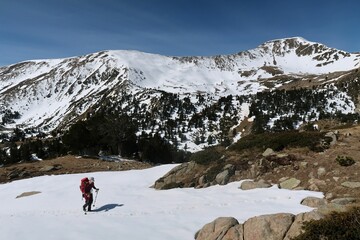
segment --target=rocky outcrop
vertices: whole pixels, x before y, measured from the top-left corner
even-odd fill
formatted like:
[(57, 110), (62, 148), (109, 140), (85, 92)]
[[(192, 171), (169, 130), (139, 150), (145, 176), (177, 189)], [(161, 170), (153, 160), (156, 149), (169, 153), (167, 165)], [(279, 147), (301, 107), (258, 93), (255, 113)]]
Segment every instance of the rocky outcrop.
[[(24, 168), (13, 168), (7, 175), (7, 179), (9, 180), (22, 179), (30, 176), (32, 174), (29, 172)], [(62, 166), (58, 164), (54, 165), (46, 165), (37, 170), (37, 171), (42, 172), (49, 172), (58, 170), (62, 168)]]
[[(318, 220), (333, 212), (345, 212), (348, 208), (348, 204), (358, 203), (360, 184), (357, 172), (360, 165), (357, 161), (350, 169), (336, 163), (335, 159), (337, 154), (331, 151), (315, 153), (301, 149), (293, 152), (286, 150), (280, 153), (268, 148), (263, 153), (236, 155), (222, 158), (217, 161), (206, 166), (195, 163), (190, 172), (192, 179), (188, 178), (194, 187), (206, 187), (215, 184), (226, 184), (226, 182), (253, 179), (241, 182), (240, 189), (245, 190), (257, 188), (265, 188), (275, 184), (284, 189), (297, 189), (319, 191), (324, 193), (325, 198), (306, 197), (300, 204), (317, 209), (313, 211), (294, 215), (285, 213), (253, 217), (242, 223), (236, 223), (236, 218), (218, 218), (196, 233), (195, 239), (218, 240), (231, 239), (235, 240), (239, 239), (244, 240), (269, 239), (290, 240), (301, 233), (303, 223), (312, 220)], [(173, 177), (165, 176), (173, 182), (178, 181), (186, 182), (186, 177), (182, 175), (173, 171)], [(336, 141), (337, 135), (329, 134), (333, 144), (340, 146)], [(353, 146), (342, 140), (338, 140), (349, 148)], [(358, 151), (358, 147), (348, 154), (352, 156)], [(199, 167), (203, 167), (202, 173)]]
[(223, 185), (227, 184), (235, 173), (235, 166), (231, 164), (221, 165), (206, 165), (198, 164), (194, 162), (188, 162), (180, 165), (176, 167), (155, 182), (154, 187), (156, 189), (167, 189), (177, 187), (197, 187), (195, 188), (207, 187), (213, 185)]
[(239, 224), (235, 218), (231, 217), (223, 217), (215, 219), (213, 222), (207, 224), (195, 234), (195, 239), (198, 240), (268, 240), (288, 240), (300, 234), (302, 230), (301, 229), (302, 224), (306, 221), (317, 220), (325, 216), (320, 213), (321, 212), (313, 211), (312, 212), (302, 213), (295, 216), (295, 215), (288, 213), (283, 213), (267, 215), (257, 216), (249, 219), (242, 224)]
[(21, 178), (25, 178), (25, 177), (29, 176), (29, 174), (26, 170), (22, 169), (15, 169), (11, 171), (7, 174), (7, 179), (10, 180)]
[(194, 162), (187, 162), (189, 163), (184, 163), (176, 167), (169, 172), (161, 178), (156, 181), (154, 185), (155, 190), (156, 189), (166, 189), (177, 186), (180, 186), (185, 178), (186, 178), (190, 175), (194, 175), (193, 174), (199, 166), (199, 165)]
[(318, 220), (333, 212), (344, 212), (348, 210), (347, 204), (353, 203), (357, 200), (354, 198), (341, 198), (332, 200), (329, 204), (326, 199), (311, 197), (307, 197), (300, 203), (310, 207), (318, 208), (315, 210), (295, 215), (288, 213), (282, 213), (258, 216), (250, 218), (241, 225), (234, 217), (221, 217), (207, 224), (195, 234), (195, 239), (198, 240), (265, 240), (290, 240), (299, 235), (303, 232), (302, 226), (306, 222), (313, 220)]
[[(271, 172), (274, 168), (291, 165), (298, 161), (294, 155), (283, 153), (277, 153), (269, 148), (260, 155), (259, 158), (254, 161), (249, 161), (235, 166), (234, 164), (228, 163), (224, 159), (224, 162), (217, 162), (206, 164), (201, 164), (194, 162), (190, 162), (184, 163), (176, 167), (164, 176), (156, 181), (154, 185), (154, 189), (165, 189), (177, 187), (190, 187), (201, 188), (219, 184), (220, 185), (224, 185), (234, 180), (247, 179), (254, 179), (258, 178), (267, 172)], [(256, 183), (261, 187), (268, 187), (268, 184), (260, 186), (261, 182)]]

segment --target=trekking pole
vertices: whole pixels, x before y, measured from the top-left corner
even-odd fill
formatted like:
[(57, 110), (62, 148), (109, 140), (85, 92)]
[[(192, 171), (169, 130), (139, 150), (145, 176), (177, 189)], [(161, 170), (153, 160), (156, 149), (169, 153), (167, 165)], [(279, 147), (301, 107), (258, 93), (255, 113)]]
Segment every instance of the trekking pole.
[(94, 200), (93, 207), (95, 207), (95, 205), (98, 193), (99, 189), (98, 191), (97, 189), (95, 199)]

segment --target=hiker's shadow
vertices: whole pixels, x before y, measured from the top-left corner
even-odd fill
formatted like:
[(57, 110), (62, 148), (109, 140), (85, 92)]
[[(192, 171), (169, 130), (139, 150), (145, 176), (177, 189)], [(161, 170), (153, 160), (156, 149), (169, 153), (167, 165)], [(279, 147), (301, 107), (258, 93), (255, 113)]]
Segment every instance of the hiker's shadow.
[(105, 205), (104, 205), (98, 208), (93, 210), (93, 212), (102, 212), (102, 211), (106, 212), (113, 209), (117, 207), (120, 207), (124, 205), (125, 204), (107, 204)]

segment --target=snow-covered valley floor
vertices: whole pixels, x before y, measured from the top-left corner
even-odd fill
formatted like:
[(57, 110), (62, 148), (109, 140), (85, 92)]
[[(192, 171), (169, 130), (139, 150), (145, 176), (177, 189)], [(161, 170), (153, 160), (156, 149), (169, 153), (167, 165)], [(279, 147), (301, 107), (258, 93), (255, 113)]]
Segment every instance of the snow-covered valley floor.
[[(239, 189), (240, 183), (234, 182), (224, 186), (215, 186), (203, 189), (184, 188), (186, 189), (156, 190), (150, 187), (153, 183), (176, 165), (164, 165), (148, 169), (116, 172), (99, 172), (88, 174), (76, 174), (39, 177), (11, 182), (6, 184), (0, 184), (0, 239), (13, 240), (33, 239), (38, 240), (65, 240), (69, 239), (84, 240), (128, 239), (135, 240), (177, 240), (194, 239), (194, 235), (203, 225), (212, 221), (218, 217), (233, 216), (241, 223), (253, 216), (265, 214), (285, 212), (295, 214), (312, 210), (311, 208), (301, 205), (299, 201), (308, 196), (323, 197), (323, 193), (306, 191), (295, 191), (279, 189), (275, 186), (267, 189), (257, 189), (245, 191)], [(79, 188), (80, 179), (86, 176), (95, 176), (95, 186), (100, 189), (96, 202), (95, 211), (85, 215), (82, 210), (83, 202)], [(17, 198), (22, 192), (38, 191), (42, 193), (26, 197)]]

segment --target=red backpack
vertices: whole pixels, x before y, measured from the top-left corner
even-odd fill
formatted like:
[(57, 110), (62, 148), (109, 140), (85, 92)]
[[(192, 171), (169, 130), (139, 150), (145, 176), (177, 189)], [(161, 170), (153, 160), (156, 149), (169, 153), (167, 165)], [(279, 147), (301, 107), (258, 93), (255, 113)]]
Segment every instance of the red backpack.
[(80, 191), (83, 193), (85, 193), (85, 187), (89, 184), (89, 180), (86, 176), (85, 178), (81, 179), (80, 186)]

